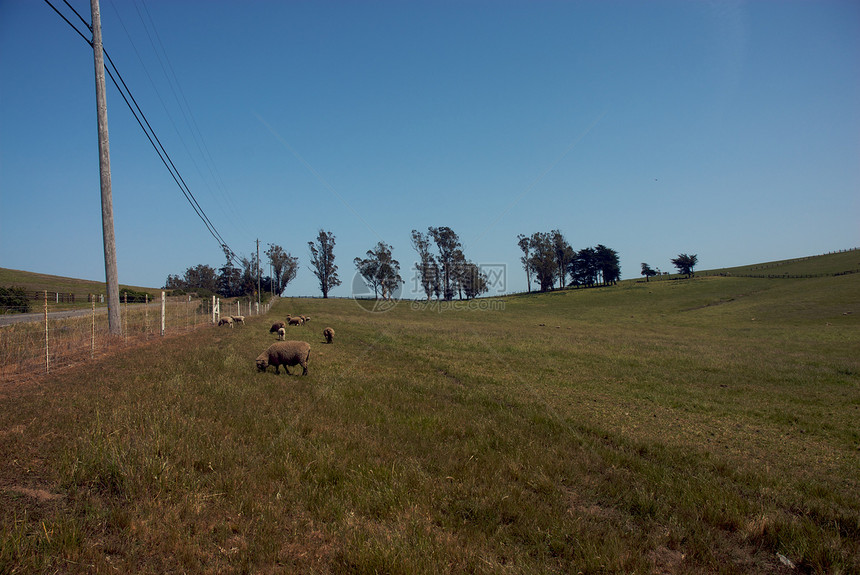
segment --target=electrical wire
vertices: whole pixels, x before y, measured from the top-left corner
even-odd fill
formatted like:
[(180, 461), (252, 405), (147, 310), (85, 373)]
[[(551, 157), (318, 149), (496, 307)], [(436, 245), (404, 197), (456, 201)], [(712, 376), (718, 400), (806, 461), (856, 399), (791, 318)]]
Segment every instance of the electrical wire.
[[(108, 53), (103, 47), (104, 54), (109, 64), (106, 70), (113, 83), (154, 149), (190, 205), (214, 239), (218, 242), (228, 259), (240, 267), (242, 263), (212, 223), (184, 180), (144, 114)], [(44, 1), (92, 47), (94, 42), (82, 32), (52, 4), (50, 0)], [(66, 5), (92, 33), (92, 27), (67, 0), (63, 0)], [(119, 80), (119, 83), (114, 76), (114, 71)]]

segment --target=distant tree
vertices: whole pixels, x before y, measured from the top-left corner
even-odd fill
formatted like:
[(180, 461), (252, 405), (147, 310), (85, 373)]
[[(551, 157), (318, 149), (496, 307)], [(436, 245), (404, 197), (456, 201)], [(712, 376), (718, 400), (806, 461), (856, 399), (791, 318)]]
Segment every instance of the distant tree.
[(652, 269), (647, 263), (643, 262), (641, 265), (641, 275), (646, 277), (646, 282), (648, 282), (650, 277), (654, 276), (659, 275), (659, 271)]
[(556, 229), (550, 232), (555, 253), (555, 257), (558, 270), (559, 288), (561, 289), (565, 287), (569, 262), (574, 258), (575, 253), (572, 247), (568, 244), (561, 231)]
[(615, 284), (620, 278), (620, 265), (618, 253), (614, 250), (603, 245), (599, 244), (595, 249), (598, 270), (604, 285)]
[(589, 287), (595, 285), (597, 281), (598, 270), (596, 253), (594, 248), (588, 247), (577, 251), (569, 266), (570, 274), (575, 285)]
[(529, 257), (530, 268), (536, 279), (540, 285), (540, 291), (544, 292), (552, 289), (555, 279), (557, 271), (557, 267), (554, 244), (550, 233), (542, 232), (536, 232), (529, 238), (530, 259)]
[(439, 281), (438, 266), (434, 256), (430, 251), (431, 241), (429, 234), (424, 234), (417, 230), (413, 229), (411, 233), (412, 239), (412, 246), (418, 252), (419, 260), (416, 264), (416, 269), (420, 282), (428, 301), (430, 300), (432, 296), (439, 291)]
[(358, 271), (366, 283), (374, 292), (375, 298), (379, 299), (380, 291), (383, 299), (387, 300), (391, 299), (392, 295), (403, 282), (399, 272), (400, 268), (399, 262), (392, 257), (392, 247), (380, 241), (373, 250), (366, 251), (366, 258), (355, 258), (354, 263)]
[(225, 265), (218, 269), (219, 273), (217, 280), (217, 293), (225, 298), (234, 297), (240, 295), (242, 275), (240, 269), (234, 266), (233, 261), (235, 255), (225, 245), (224, 250), (226, 260)]
[(430, 235), (436, 244), (439, 252), (438, 262), (442, 276), (443, 295), (444, 299), (449, 301), (453, 299), (454, 289), (452, 282), (453, 269), (456, 251), (462, 246), (458, 236), (450, 227), (429, 227), (428, 230)]
[(319, 280), (320, 288), (324, 298), (328, 298), (328, 294), (331, 289), (342, 284), (337, 274), (337, 267), (334, 263), (335, 255), (334, 257), (335, 236), (330, 232), (319, 230), (318, 236), (316, 242), (307, 242), (310, 250), (312, 270)]
[(204, 264), (200, 264), (196, 266), (187, 268), (183, 276), (173, 275), (168, 275), (165, 285), (165, 289), (177, 289), (185, 291), (203, 291), (209, 293), (213, 293), (217, 292), (218, 286), (218, 274), (216, 270), (210, 266)]
[(236, 296), (249, 296), (255, 294), (257, 290), (257, 280), (258, 268), (256, 254), (252, 254), (251, 258), (240, 257), (241, 269), (241, 277)]
[(462, 249), (459, 248), (454, 251), (452, 258), (451, 270), (452, 292), (456, 291), (460, 300), (464, 300), (464, 286), (466, 279), (465, 277), (467, 272), (466, 270), (468, 262)]
[(181, 277), (177, 275), (173, 275), (169, 274), (164, 285), (163, 289), (170, 290), (185, 290), (184, 282)]
[(209, 265), (200, 264), (192, 268), (190, 266), (185, 273), (184, 280), (186, 285), (186, 289), (195, 289), (204, 290), (214, 293), (217, 289), (217, 271)]
[(299, 265), (298, 258), (292, 256), (280, 246), (276, 244), (269, 244), (269, 247), (265, 253), (268, 257), (272, 270), (273, 275), (271, 288), (274, 293), (281, 295), (289, 283), (296, 277)]
[(472, 262), (468, 261), (463, 265), (460, 275), (461, 284), (467, 299), (473, 299), (478, 296), (489, 291), (488, 279), (485, 273), (481, 270), (479, 266)]
[(681, 253), (677, 258), (671, 260), (671, 263), (675, 266), (679, 273), (690, 277), (694, 275), (694, 268), (697, 263), (697, 254), (689, 255)]
[(518, 245), (524, 254), (520, 258), (521, 264), (522, 264), (527, 276), (527, 282), (528, 292), (531, 292), (531, 273), (530, 256), (531, 258), (530, 249), (530, 238), (522, 234), (517, 235)]

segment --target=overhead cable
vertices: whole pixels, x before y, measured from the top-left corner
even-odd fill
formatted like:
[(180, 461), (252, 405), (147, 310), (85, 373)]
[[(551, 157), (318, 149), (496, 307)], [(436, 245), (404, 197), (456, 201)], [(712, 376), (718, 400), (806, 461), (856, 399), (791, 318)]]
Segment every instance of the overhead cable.
[[(109, 64), (106, 71), (152, 146), (178, 186), (192, 208), (204, 224), (209, 232), (216, 240), (224, 251), (229, 260), (241, 267), (241, 262), (215, 227), (187, 185), (144, 114), (108, 53), (106, 49), (103, 50)], [(92, 47), (94, 43), (53, 5), (50, 0), (44, 1)], [(67, 7), (74, 12), (83, 24), (92, 32), (92, 27), (67, 0), (63, 0)], [(119, 81), (114, 77), (114, 72)]]

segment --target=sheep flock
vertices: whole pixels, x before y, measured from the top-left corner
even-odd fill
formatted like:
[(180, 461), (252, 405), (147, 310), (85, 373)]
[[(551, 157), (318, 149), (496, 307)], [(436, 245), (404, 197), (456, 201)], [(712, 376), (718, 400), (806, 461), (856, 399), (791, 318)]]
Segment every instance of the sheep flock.
[[(304, 341), (286, 340), (287, 331), (291, 327), (298, 327), (303, 326), (311, 320), (310, 316), (301, 315), (295, 316), (288, 314), (284, 321), (279, 320), (272, 323), (268, 333), (276, 335), (277, 341), (257, 356), (255, 361), (258, 372), (266, 372), (270, 366), (275, 367), (275, 373), (279, 375), (281, 365), (288, 374), (290, 374), (289, 367), (298, 365), (302, 367), (302, 375), (308, 375), (308, 363), (310, 355), (310, 344)], [(245, 324), (245, 316), (225, 316), (219, 320), (218, 326), (228, 325), (232, 328), (237, 324)], [(334, 328), (327, 327), (321, 332), (326, 344), (333, 344), (334, 334)]]

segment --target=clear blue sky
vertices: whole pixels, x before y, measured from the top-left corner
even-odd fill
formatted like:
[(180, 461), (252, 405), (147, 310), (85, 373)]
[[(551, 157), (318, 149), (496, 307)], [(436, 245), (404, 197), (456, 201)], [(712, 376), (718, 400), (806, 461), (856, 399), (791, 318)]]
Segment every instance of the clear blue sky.
[[(410, 244), (410, 230), (449, 225), (460, 235), (467, 258), (482, 264), (507, 264), (507, 291), (526, 289), (516, 235), (560, 228), (575, 250), (601, 243), (619, 251), (623, 278), (639, 277), (641, 261), (668, 271), (678, 253), (698, 254), (699, 270), (788, 258), (860, 246), (860, 4), (854, 0), (722, 2), (674, 1), (428, 1), (320, 2), (101, 0), (104, 45), (200, 204), (234, 252), (250, 257), (256, 242), (280, 244), (300, 260), (301, 270), (285, 295), (319, 295), (306, 247), (321, 228), (336, 234), (336, 260), (343, 283), (332, 295), (349, 296), (354, 272), (353, 260), (382, 240), (392, 245), (409, 293), (415, 253)], [(0, 0), (0, 267), (104, 280), (93, 64), (91, 48), (41, 0)], [(119, 276), (121, 283), (153, 287), (197, 264), (223, 265), (222, 251), (182, 195), (110, 82), (108, 106)], [(88, 20), (89, 1), (69, 0)]]

